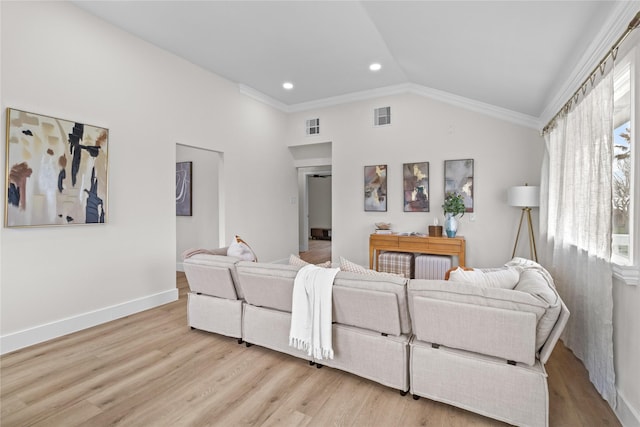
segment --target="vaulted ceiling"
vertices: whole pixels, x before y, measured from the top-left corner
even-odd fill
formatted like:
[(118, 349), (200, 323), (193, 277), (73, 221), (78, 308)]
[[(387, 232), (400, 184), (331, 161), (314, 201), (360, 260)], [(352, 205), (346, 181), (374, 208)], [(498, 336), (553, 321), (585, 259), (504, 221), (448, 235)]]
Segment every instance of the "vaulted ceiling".
[[(75, 1), (76, 5), (152, 43), (232, 81), (259, 92), (287, 109), (302, 109), (329, 98), (338, 100), (355, 93), (407, 85), (478, 102), (536, 119), (541, 117), (569, 79), (573, 78), (593, 49), (623, 5), (621, 1), (476, 1), (114, 1)], [(381, 63), (381, 70), (373, 73), (368, 67), (373, 62)], [(281, 84), (286, 81), (294, 83), (293, 90), (284, 90)]]

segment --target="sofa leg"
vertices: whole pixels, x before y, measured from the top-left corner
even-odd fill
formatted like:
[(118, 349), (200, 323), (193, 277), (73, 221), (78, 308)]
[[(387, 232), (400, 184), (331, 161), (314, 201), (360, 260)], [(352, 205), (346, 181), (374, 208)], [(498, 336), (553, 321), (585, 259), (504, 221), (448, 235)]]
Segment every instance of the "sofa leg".
[(238, 344), (242, 344), (244, 341), (243, 342), (242, 338), (238, 338), (237, 341)]
[(319, 369), (323, 367), (323, 365), (318, 363), (316, 363), (316, 368)]
[(245, 342), (245, 345), (247, 348), (252, 346), (254, 344), (248, 343), (250, 342)]
[(309, 363), (310, 366), (312, 366), (316, 363), (314, 361), (310, 360)]
[(195, 327), (191, 326), (190, 328), (191, 330), (195, 330)]
[(415, 400), (419, 400), (420, 396), (419, 396), (415, 394), (412, 395), (414, 401)]
[(406, 396), (408, 392), (408, 390), (406, 391), (400, 390), (400, 395), (402, 396)]

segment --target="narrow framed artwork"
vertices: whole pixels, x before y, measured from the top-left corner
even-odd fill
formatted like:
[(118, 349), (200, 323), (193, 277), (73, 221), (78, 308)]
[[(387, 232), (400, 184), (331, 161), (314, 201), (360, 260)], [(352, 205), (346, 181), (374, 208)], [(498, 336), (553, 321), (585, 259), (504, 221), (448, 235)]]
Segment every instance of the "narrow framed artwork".
[(192, 162), (188, 161), (184, 162), (176, 162), (176, 216), (192, 216)]
[(364, 166), (364, 207), (365, 211), (379, 212), (383, 212), (387, 211), (387, 165), (376, 165), (372, 166)]
[(421, 163), (405, 163), (403, 166), (403, 182), (404, 204), (404, 212), (429, 212), (430, 205), (429, 202), (429, 162), (423, 162)]
[(6, 151), (5, 227), (16, 227), (107, 223), (108, 149), (108, 129), (53, 117), (7, 108), (6, 113), (7, 120)]
[(456, 192), (462, 194), (465, 206), (465, 212), (474, 212), (474, 159), (463, 159), (461, 160), (446, 160), (444, 170), (445, 195), (451, 192)]

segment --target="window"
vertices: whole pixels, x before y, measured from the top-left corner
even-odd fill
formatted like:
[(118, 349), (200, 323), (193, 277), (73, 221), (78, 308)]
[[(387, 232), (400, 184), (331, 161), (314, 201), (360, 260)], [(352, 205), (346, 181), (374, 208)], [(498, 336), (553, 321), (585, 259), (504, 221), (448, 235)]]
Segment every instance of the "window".
[(306, 120), (306, 135), (318, 135), (320, 132), (319, 118), (314, 118), (316, 119), (310, 119)]
[(624, 61), (616, 65), (614, 77), (614, 119), (612, 184), (613, 188), (612, 239), (612, 262), (621, 265), (629, 265), (633, 263), (632, 247), (633, 211), (634, 207), (633, 196), (634, 153), (632, 144), (631, 113), (632, 98), (631, 85), (631, 67), (629, 61)]
[(391, 122), (391, 116), (390, 107), (382, 107), (374, 109), (374, 126), (378, 126), (389, 125)]

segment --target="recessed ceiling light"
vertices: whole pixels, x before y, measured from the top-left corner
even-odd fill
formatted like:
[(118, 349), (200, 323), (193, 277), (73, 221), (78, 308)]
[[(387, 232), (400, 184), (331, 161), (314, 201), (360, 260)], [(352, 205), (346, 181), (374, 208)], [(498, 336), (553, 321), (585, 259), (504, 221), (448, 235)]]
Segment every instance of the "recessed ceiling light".
[(370, 63), (369, 69), (372, 71), (379, 71), (381, 68), (381, 64), (379, 63), (372, 63), (371, 65)]
[(282, 86), (283, 86), (284, 89), (289, 90), (293, 89), (294, 85), (290, 82), (284, 82)]

